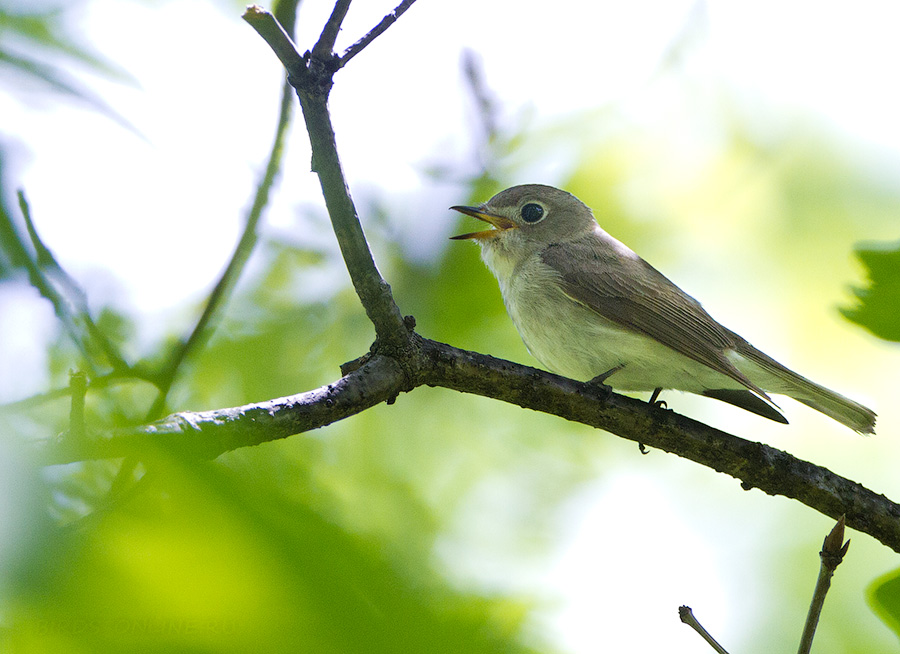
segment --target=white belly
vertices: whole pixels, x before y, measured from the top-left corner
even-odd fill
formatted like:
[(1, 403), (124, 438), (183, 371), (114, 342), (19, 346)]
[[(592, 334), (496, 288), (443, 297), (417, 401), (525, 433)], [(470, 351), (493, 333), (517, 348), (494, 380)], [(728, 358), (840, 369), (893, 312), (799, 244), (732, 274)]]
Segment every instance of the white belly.
[(535, 257), (502, 278), (498, 275), (501, 291), (509, 314), (530, 353), (550, 370), (565, 376), (585, 381), (621, 365), (625, 366), (610, 376), (606, 383), (615, 388), (633, 391), (650, 391), (658, 387), (698, 393), (710, 388), (743, 388), (740, 384), (648, 337), (621, 328), (563, 293), (557, 275)]

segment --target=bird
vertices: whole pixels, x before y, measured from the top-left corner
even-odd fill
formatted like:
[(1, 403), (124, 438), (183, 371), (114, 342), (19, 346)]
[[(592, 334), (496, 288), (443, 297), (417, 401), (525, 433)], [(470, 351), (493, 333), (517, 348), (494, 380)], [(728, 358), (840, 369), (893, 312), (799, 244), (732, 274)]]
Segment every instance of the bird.
[(789, 422), (769, 394), (787, 395), (862, 434), (874, 433), (875, 412), (794, 372), (715, 320), (698, 302), (625, 245), (602, 229), (588, 206), (565, 190), (542, 184), (524, 184), (505, 189), (480, 206), (454, 206), (450, 208), (488, 223), (489, 229), (450, 237), (456, 240), (472, 240), (480, 246), (483, 261), (497, 279), (507, 312), (530, 353), (548, 370), (576, 380), (600, 383), (622, 391), (649, 391), (654, 404), (662, 390), (684, 391), (720, 400), (783, 424)]

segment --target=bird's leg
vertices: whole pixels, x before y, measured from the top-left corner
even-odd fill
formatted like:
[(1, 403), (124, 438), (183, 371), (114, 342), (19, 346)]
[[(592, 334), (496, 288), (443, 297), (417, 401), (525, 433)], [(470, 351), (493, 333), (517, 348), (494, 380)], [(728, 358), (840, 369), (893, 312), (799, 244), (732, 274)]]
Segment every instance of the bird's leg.
[(594, 377), (587, 382), (589, 384), (601, 386), (606, 386), (605, 382), (611, 375), (625, 367), (625, 363), (618, 365), (607, 371)]
[(658, 397), (663, 389), (661, 387), (657, 387), (653, 392), (648, 402), (648, 403), (653, 405), (659, 408), (667, 408), (666, 402), (663, 400), (658, 401)]
[(608, 399), (611, 395), (613, 391), (609, 385), (605, 384), (605, 380), (613, 374), (624, 367), (624, 364), (619, 364), (613, 368), (588, 380), (585, 384), (590, 387), (601, 392), (604, 399)]
[[(605, 372), (590, 379), (587, 383), (592, 385), (596, 385), (606, 389), (611, 390), (610, 387), (605, 384), (605, 382), (611, 375), (625, 367), (625, 363), (622, 363)], [(662, 388), (656, 388), (653, 393), (649, 403), (659, 406), (664, 405), (664, 402), (657, 403), (658, 396), (662, 390)], [(649, 453), (644, 444), (642, 443), (638, 443), (640, 452), (645, 455)]]
[[(661, 408), (667, 408), (665, 401), (659, 400), (657, 399), (664, 388), (656, 387), (652, 393), (648, 403), (656, 407)], [(645, 455), (649, 453), (644, 444), (639, 442), (639, 450), (641, 454)]]

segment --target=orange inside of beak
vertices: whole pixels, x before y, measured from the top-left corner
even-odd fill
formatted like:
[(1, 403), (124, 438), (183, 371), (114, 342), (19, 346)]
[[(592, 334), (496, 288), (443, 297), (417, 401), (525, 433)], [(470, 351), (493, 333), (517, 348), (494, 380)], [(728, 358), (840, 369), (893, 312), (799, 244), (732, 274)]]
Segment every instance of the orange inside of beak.
[(486, 222), (492, 225), (492, 229), (452, 236), (451, 239), (455, 240), (476, 239), (488, 239), (497, 237), (502, 231), (516, 227), (515, 223), (507, 217), (493, 213), (482, 207), (458, 206), (453, 206), (452, 209)]

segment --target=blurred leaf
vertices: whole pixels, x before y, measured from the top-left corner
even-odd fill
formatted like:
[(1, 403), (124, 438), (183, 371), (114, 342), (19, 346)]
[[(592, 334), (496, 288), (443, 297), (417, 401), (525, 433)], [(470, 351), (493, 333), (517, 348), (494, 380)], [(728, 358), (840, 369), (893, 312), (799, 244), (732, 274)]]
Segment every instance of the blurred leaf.
[(183, 462), (161, 456), (152, 460), (140, 492), (102, 514), (52, 534), (33, 551), (4, 606), (5, 642), (14, 644), (16, 651), (87, 651), (96, 652), (147, 651), (374, 653), (383, 652), (533, 652), (514, 640), (528, 608), (521, 603), (457, 593), (426, 567), (416, 564), (394, 565), (384, 544), (341, 530), (300, 501), (287, 499), (265, 479), (227, 470), (220, 465)]
[(124, 70), (95, 53), (77, 40), (76, 33), (67, 19), (67, 12), (60, 8), (39, 12), (15, 13), (8, 8), (0, 6), (0, 70), (5, 69), (15, 74), (4, 76), (4, 86), (8, 88), (16, 83), (37, 81), (55, 93), (81, 101), (131, 131), (137, 133), (136, 128), (120, 114), (71, 74), (71, 62), (79, 65), (89, 71), (120, 82), (134, 83), (133, 79)]
[(869, 605), (879, 618), (900, 638), (900, 568), (874, 580), (867, 590), (867, 597)]
[(853, 291), (859, 301), (856, 307), (841, 309), (841, 313), (850, 320), (866, 328), (880, 338), (891, 341), (900, 341), (900, 242), (857, 248), (856, 254), (866, 269), (869, 280), (868, 288), (854, 288)]
[(94, 71), (122, 81), (129, 80), (129, 76), (121, 69), (115, 66), (98, 55), (91, 52), (84, 46), (77, 44), (72, 33), (67, 32), (68, 27), (65, 20), (65, 12), (60, 8), (31, 13), (13, 13), (4, 7), (0, 7), (0, 34), (3, 38), (18, 37), (28, 43), (22, 47), (31, 48), (37, 46), (52, 54), (63, 55), (78, 61)]

